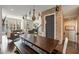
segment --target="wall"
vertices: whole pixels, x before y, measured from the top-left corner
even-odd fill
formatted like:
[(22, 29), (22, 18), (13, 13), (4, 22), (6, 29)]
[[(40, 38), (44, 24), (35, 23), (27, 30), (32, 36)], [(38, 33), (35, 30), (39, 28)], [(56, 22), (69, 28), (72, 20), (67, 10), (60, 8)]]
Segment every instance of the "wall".
[(0, 7), (0, 45), (1, 47), (2, 35), (2, 21), (1, 23), (2, 17), (2, 12)]
[(23, 27), (23, 31), (28, 33), (28, 31), (33, 29), (33, 21), (29, 19), (23, 19), (23, 25), (22, 23)]
[(45, 22), (44, 17), (45, 15), (55, 13), (56, 15), (56, 30), (55, 28), (56, 32), (56, 39), (60, 41), (60, 45), (62, 43), (63, 37), (63, 17), (62, 6), (59, 6), (59, 11), (57, 12), (55, 11), (55, 7), (42, 12), (42, 28), (43, 36), (45, 36)]
[(60, 8), (59, 12), (56, 13), (56, 38), (61, 41), (60, 42), (59, 44), (62, 44), (63, 38), (63, 13), (62, 6), (59, 6), (59, 10)]
[[(78, 16), (77, 25), (77, 34), (78, 32), (79, 33), (79, 18)], [(79, 45), (79, 34), (77, 35), (77, 39)]]

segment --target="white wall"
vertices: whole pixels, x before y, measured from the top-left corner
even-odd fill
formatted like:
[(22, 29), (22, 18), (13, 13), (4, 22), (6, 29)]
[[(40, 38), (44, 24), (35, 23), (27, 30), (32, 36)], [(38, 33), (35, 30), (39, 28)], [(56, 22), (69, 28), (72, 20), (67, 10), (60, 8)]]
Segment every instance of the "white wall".
[[(21, 20), (19, 19), (14, 18), (6, 17), (5, 23), (6, 24), (8, 25), (6, 26), (5, 24), (5, 31), (6, 33), (7, 31), (7, 36), (10, 37), (11, 30), (13, 30), (14, 30), (14, 24), (15, 26), (15, 30), (18, 30), (17, 29), (17, 24), (20, 23), (19, 25), (21, 29)], [(6, 27), (8, 26), (9, 27), (8, 28)], [(12, 29), (11, 28), (12, 26)]]
[(12, 23), (13, 26), (15, 23), (16, 28), (14, 29), (17, 29), (17, 24), (20, 23), (19, 25), (21, 26), (21, 22), (20, 24), (21, 20), (19, 19), (18, 19), (6, 17), (6, 19), (5, 24), (7, 21), (8, 27), (10, 27)]

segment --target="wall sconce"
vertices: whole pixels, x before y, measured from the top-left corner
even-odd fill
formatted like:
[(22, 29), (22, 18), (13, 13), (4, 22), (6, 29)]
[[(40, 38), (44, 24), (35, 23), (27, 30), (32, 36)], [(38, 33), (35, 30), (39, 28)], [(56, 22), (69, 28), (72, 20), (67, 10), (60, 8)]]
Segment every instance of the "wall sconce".
[(56, 12), (60, 11), (59, 10), (59, 6), (57, 4), (56, 8)]
[(27, 17), (27, 15), (25, 15), (21, 18), (24, 19), (28, 18)]

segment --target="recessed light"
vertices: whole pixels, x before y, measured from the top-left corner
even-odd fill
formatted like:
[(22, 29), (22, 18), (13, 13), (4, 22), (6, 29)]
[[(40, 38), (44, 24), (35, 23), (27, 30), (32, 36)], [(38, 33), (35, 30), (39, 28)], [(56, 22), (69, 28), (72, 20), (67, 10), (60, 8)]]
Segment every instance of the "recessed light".
[(9, 9), (12, 11), (14, 11), (14, 9)]

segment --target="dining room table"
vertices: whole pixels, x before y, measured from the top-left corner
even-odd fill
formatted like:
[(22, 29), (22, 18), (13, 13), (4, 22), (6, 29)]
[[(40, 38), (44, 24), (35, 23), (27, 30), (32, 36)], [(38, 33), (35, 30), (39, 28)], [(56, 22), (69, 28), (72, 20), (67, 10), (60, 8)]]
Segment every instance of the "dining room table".
[[(36, 50), (32, 47), (35, 47), (43, 51), (47, 54), (47, 53), (50, 54), (51, 54), (58, 44), (59, 41), (55, 39), (44, 37), (36, 35), (38, 36), (34, 36), (33, 34), (23, 34), (21, 35), (20, 36), (21, 42), (23, 42), (21, 41), (26, 42), (26, 46), (27, 45), (32, 48), (34, 50)], [(18, 48), (18, 44), (17, 46), (18, 42), (17, 44), (18, 41), (16, 41), (15, 44)], [(27, 44), (27, 43), (32, 44), (30, 46)], [(21, 44), (22, 46), (23, 43), (21, 43)], [(19, 48), (21, 49), (20, 46)], [(23, 46), (22, 48), (24, 48)], [(27, 48), (26, 47), (26, 49), (27, 49)], [(24, 51), (23, 50), (23, 52), (24, 52)], [(20, 45), (20, 44), (19, 44), (19, 45)]]

